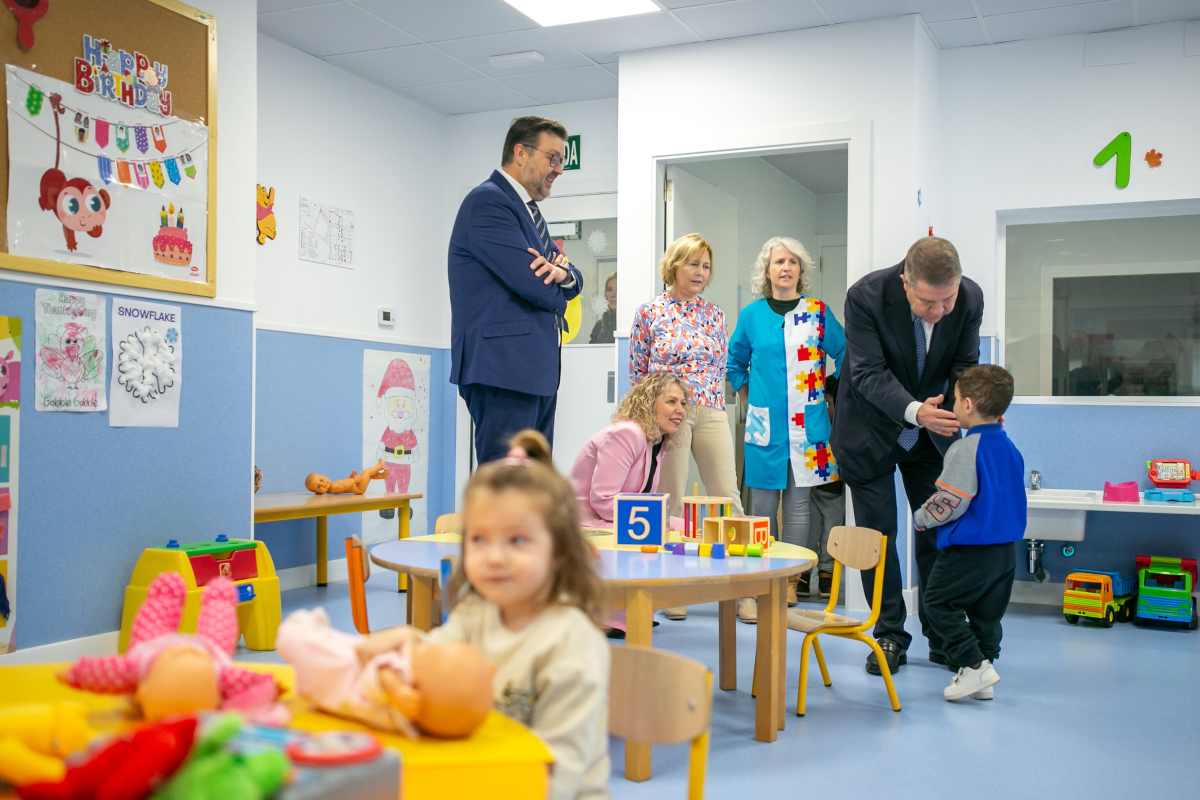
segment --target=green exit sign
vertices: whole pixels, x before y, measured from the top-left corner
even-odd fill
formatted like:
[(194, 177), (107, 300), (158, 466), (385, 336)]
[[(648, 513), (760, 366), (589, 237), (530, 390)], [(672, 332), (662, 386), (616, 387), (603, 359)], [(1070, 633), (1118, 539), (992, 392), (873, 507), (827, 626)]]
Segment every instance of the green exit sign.
[(566, 156), (563, 167), (564, 171), (581, 169), (581, 135), (574, 135), (568, 137), (566, 145)]

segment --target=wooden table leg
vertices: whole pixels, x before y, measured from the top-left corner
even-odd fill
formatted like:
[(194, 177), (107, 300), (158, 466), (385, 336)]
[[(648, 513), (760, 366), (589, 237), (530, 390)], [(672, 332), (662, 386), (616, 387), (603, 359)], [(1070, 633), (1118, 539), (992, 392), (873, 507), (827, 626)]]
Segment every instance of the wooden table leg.
[(327, 516), (316, 516), (316, 586), (326, 586), (328, 581), (328, 523)]
[(737, 686), (736, 663), (736, 600), (728, 600), (719, 602), (719, 686), (721, 690), (728, 691), (736, 690)]
[(418, 629), (424, 631), (432, 630), (435, 624), (434, 589), (434, 578), (411, 575), (408, 602), (411, 609), (411, 624)]
[(756, 660), (761, 673), (756, 702), (755, 738), (759, 741), (774, 742), (778, 735), (777, 707), (782, 689), (782, 682), (779, 673), (780, 628), (778, 622), (781, 589), (779, 581), (770, 581), (769, 593), (758, 597), (758, 615), (756, 639)]
[(788, 639), (787, 634), (788, 629), (787, 624), (787, 579), (780, 579), (779, 584), (777, 612), (779, 632), (778, 661), (780, 687), (777, 700), (777, 727), (780, 731), (784, 730), (786, 714), (786, 686), (787, 672), (786, 667)]
[[(410, 537), (410, 508), (407, 500), (402, 505), (398, 506), (396, 510), (398, 519), (398, 539), (402, 540)], [(397, 591), (402, 592), (406, 591), (408, 587), (409, 576), (405, 573), (399, 573), (397, 579)]]
[[(650, 647), (652, 642), (653, 606), (649, 592), (643, 590), (628, 590), (626, 594), (626, 644), (630, 645)], [(651, 777), (651, 747), (649, 743), (625, 740), (625, 778), (632, 781), (645, 781)]]

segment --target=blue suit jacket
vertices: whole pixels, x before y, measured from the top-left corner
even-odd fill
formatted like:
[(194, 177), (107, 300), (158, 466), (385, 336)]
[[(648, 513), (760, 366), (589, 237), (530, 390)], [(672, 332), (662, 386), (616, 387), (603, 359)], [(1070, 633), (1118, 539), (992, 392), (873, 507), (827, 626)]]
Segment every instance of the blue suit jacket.
[[(534, 258), (526, 248), (542, 249), (538, 234), (527, 209), (504, 176), (495, 170), (487, 180), (470, 191), (459, 208), (449, 243), (448, 272), (452, 326), (452, 384), (482, 384), (546, 397), (557, 393), (560, 375), (559, 327), (568, 301), (582, 291), (582, 273), (570, 266), (576, 284), (570, 289), (544, 284), (529, 267)], [(559, 251), (553, 245), (547, 259)]]

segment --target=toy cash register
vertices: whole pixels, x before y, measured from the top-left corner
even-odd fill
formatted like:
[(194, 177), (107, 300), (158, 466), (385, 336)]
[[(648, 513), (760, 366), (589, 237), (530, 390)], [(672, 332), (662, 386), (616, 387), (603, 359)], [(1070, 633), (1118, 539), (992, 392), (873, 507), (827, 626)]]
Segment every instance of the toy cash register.
[(1193, 469), (1189, 461), (1181, 459), (1154, 459), (1147, 462), (1148, 476), (1150, 481), (1156, 487), (1145, 492), (1145, 500), (1149, 502), (1183, 502), (1190, 503), (1195, 501), (1195, 494), (1187, 488), (1193, 480), (1200, 480), (1200, 473)]
[(164, 571), (175, 571), (183, 577), (188, 588), (180, 631), (195, 632), (202, 589), (211, 580), (220, 576), (229, 578), (237, 588), (239, 629), (249, 650), (272, 650), (281, 618), (281, 604), (279, 582), (270, 553), (262, 541), (232, 539), (223, 534), (212, 541), (184, 544), (172, 539), (163, 547), (145, 549), (136, 564), (125, 592), (119, 643), (119, 652), (124, 652), (128, 645), (134, 616), (144, 601), (149, 587), (155, 576)]

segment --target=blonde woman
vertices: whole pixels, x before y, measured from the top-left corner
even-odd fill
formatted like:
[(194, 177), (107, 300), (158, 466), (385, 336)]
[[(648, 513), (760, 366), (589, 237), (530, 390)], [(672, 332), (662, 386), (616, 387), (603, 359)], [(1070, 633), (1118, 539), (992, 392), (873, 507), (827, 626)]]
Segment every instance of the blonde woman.
[[(763, 297), (743, 309), (729, 346), (728, 371), (730, 386), (748, 396), (744, 454), (744, 478), (750, 492), (751, 514), (770, 516), (772, 532), (778, 539), (777, 514), (782, 496), (782, 540), (812, 549), (820, 555), (820, 572), (832, 572), (832, 562), (822, 543), (828, 532), (825, 518), (835, 515), (841, 496), (811, 494), (818, 514), (810, 516), (810, 489), (839, 481), (837, 465), (829, 446), (832, 423), (824, 395), (833, 386), (845, 352), (844, 328), (824, 302), (806, 294), (806, 275), (813, 267), (813, 260), (801, 242), (789, 237), (774, 237), (764, 242), (754, 267), (753, 290)], [(798, 591), (810, 594), (810, 572), (803, 577)]]
[[(664, 450), (669, 449), (671, 438), (685, 419), (687, 411), (687, 386), (670, 373), (657, 373), (640, 382), (623, 399), (612, 423), (591, 437), (578, 456), (569, 475), (575, 486), (582, 527), (612, 528), (613, 522), (613, 500), (618, 493), (658, 492), (662, 474), (660, 466)], [(677, 528), (682, 526), (682, 520), (674, 519), (671, 524)]]
[[(713, 265), (712, 248), (702, 236), (690, 232), (671, 243), (659, 264), (666, 291), (637, 310), (630, 335), (630, 377), (634, 386), (648, 375), (666, 371), (687, 384), (693, 400), (685, 419), (673, 436), (673, 445), (663, 456), (661, 490), (670, 493), (671, 515), (681, 516), (690, 455), (694, 456), (707, 494), (730, 498), (737, 514), (742, 512), (735, 471), (735, 457), (724, 402), (728, 342), (725, 315), (721, 308), (700, 296), (711, 279)], [(687, 609), (668, 609), (665, 614), (672, 619), (685, 619)]]

